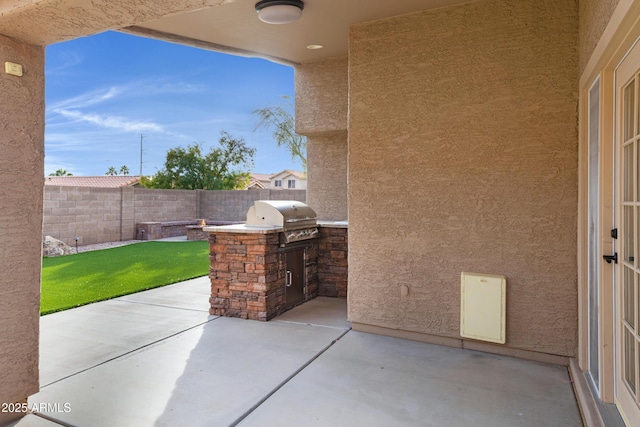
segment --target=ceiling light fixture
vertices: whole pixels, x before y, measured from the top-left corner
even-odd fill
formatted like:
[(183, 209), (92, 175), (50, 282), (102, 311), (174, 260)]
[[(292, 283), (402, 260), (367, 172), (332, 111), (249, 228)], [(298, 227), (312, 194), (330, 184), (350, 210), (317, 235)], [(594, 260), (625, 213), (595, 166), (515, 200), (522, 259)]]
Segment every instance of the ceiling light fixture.
[(301, 0), (262, 0), (255, 4), (255, 9), (260, 20), (266, 23), (273, 24), (287, 24), (295, 21), (301, 17), (304, 4)]
[(321, 49), (325, 46), (318, 44), (312, 44), (307, 46), (307, 49), (314, 50)]

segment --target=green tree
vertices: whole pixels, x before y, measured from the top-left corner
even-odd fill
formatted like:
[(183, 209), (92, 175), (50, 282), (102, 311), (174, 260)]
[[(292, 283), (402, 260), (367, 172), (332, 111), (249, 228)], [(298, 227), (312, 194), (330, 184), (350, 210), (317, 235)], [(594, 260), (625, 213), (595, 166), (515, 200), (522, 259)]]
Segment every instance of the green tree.
[(201, 144), (190, 145), (186, 148), (179, 147), (170, 149), (167, 153), (164, 167), (150, 178), (141, 178), (142, 185), (149, 188), (222, 190), (241, 189), (250, 181), (249, 173), (245, 171), (253, 168), (253, 159), (256, 149), (248, 146), (242, 138), (235, 138), (223, 131), (219, 140), (219, 147), (213, 148), (205, 155)]
[(65, 169), (59, 168), (61, 169), (57, 169), (54, 173), (50, 173), (49, 176), (73, 176), (73, 174), (69, 172)]
[(104, 174), (110, 176), (114, 176), (118, 175), (118, 173), (114, 166), (110, 166), (106, 173)]
[(307, 141), (305, 136), (300, 135), (295, 132), (295, 119), (289, 111), (293, 108), (288, 101), (289, 97), (283, 97), (285, 101), (284, 105), (270, 107), (254, 110), (253, 113), (257, 118), (257, 123), (253, 131), (262, 128), (273, 131), (272, 135), (278, 147), (284, 146), (290, 153), (294, 162), (297, 160), (301, 163), (303, 170), (306, 171), (306, 153)]
[(129, 170), (127, 166), (125, 165), (123, 165), (120, 169), (120, 174), (124, 175), (128, 175), (129, 174)]

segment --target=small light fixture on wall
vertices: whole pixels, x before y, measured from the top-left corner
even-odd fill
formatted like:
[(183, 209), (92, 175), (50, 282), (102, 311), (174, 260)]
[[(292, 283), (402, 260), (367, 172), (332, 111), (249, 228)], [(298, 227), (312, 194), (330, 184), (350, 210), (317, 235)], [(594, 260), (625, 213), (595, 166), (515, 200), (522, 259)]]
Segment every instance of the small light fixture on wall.
[(260, 20), (266, 23), (273, 24), (285, 24), (293, 22), (297, 20), (301, 17), (304, 6), (304, 3), (300, 0), (262, 0), (255, 4), (255, 9)]

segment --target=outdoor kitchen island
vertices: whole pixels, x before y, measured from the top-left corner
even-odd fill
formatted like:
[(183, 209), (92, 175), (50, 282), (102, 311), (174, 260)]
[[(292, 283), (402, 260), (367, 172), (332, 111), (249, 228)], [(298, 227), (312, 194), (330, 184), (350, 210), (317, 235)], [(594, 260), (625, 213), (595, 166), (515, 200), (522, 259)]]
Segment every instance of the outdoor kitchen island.
[[(211, 285), (210, 314), (216, 315), (266, 321), (297, 305), (321, 295), (332, 296), (346, 296), (347, 251), (346, 232), (346, 222), (336, 223), (317, 223), (313, 210), (303, 203), (290, 201), (256, 201), (247, 214), (247, 224), (241, 224), (203, 228), (209, 233), (210, 253), (210, 275)], [(333, 268), (326, 266), (320, 269), (328, 279), (329, 287), (319, 292), (319, 261), (326, 263), (336, 258), (336, 264)], [(336, 224), (337, 233), (318, 229)], [(319, 257), (319, 247), (330, 251)], [(328, 237), (327, 241), (318, 238), (319, 234)]]

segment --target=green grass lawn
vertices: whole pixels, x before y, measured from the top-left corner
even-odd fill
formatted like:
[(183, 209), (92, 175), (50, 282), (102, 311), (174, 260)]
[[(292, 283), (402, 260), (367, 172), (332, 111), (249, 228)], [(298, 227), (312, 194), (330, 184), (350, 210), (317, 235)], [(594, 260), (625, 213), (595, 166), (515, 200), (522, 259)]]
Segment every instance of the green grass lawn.
[(43, 258), (41, 309), (42, 315), (98, 301), (104, 300), (193, 278), (207, 275), (209, 271), (209, 246), (207, 241), (194, 241), (192, 242), (147, 242), (53, 258)]

